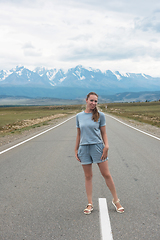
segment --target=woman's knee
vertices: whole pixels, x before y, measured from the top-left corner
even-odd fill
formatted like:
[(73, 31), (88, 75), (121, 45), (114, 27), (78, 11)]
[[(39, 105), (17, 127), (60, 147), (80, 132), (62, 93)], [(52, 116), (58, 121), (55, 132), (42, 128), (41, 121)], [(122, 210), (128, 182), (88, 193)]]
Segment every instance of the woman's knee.
[(101, 172), (102, 176), (107, 180), (112, 178), (110, 172), (106, 171), (107, 172), (103, 171), (105, 172)]
[(88, 175), (86, 172), (85, 177), (86, 181), (88, 181), (92, 180), (92, 173), (88, 173)]
[(105, 179), (109, 179), (112, 178), (108, 167), (108, 162), (107, 161), (99, 164), (98, 164), (100, 171), (102, 175)]

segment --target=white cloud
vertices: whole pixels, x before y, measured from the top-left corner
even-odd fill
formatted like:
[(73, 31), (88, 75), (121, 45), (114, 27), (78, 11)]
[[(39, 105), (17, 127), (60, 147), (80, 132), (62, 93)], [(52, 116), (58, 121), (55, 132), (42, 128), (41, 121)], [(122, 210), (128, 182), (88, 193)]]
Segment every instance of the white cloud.
[(160, 70), (158, 66), (160, 63), (160, 19), (159, 15), (160, 9), (160, 5), (159, 0), (150, 0), (146, 1), (142, 0), (120, 0), (122, 1), (114, 0), (81, 0), (83, 1), (71, 0), (67, 1), (63, 0), (31, 0), (22, 0), (6, 0), (4, 1), (0, 0), (0, 69), (9, 69), (21, 64), (32, 69), (38, 66), (42, 66), (50, 68), (68, 68), (81, 64), (87, 67), (99, 68), (103, 70), (109, 69), (114, 71), (133, 72), (141, 72), (155, 76), (160, 76)]
[(35, 48), (32, 44), (31, 42), (28, 42), (24, 44), (22, 48), (25, 49), (34, 49)]
[(135, 21), (135, 28), (138, 29), (139, 29), (145, 32), (149, 31), (160, 33), (160, 12), (157, 12), (155, 13), (150, 16), (144, 18), (140, 18)]

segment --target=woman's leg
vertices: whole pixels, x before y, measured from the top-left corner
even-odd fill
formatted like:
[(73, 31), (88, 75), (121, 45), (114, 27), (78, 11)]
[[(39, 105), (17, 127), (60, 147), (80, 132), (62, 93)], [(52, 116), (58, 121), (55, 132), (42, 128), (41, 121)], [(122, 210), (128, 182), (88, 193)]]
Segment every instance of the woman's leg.
[[(106, 183), (113, 197), (115, 203), (116, 202), (118, 201), (118, 197), (116, 191), (115, 185), (113, 181), (112, 177), (109, 171), (108, 162), (109, 161), (104, 161), (106, 162), (98, 163), (98, 164), (100, 171), (105, 180)], [(117, 208), (120, 209), (118, 208), (122, 207), (120, 203), (118, 203), (120, 202), (116, 203)]]
[[(88, 203), (92, 204), (92, 164), (88, 164), (86, 165), (82, 165), (84, 171), (85, 177), (85, 183), (86, 191), (88, 202)], [(91, 206), (88, 206), (88, 208), (91, 208)]]

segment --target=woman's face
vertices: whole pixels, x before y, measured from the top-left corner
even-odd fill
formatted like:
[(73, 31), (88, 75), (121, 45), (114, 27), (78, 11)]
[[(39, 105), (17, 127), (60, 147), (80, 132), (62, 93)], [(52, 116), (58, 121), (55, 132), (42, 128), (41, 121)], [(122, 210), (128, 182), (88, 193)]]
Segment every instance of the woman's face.
[(87, 107), (88, 109), (93, 110), (96, 106), (98, 101), (98, 97), (95, 95), (90, 95), (88, 99), (86, 99)]

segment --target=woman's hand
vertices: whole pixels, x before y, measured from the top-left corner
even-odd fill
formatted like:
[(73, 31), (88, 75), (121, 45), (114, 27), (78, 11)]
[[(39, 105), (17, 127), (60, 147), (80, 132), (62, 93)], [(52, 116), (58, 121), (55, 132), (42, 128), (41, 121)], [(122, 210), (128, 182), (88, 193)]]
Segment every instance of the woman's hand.
[(104, 144), (103, 154), (102, 155), (101, 160), (105, 160), (107, 158), (108, 154), (109, 147), (108, 142), (107, 133), (106, 135), (106, 130), (105, 126), (103, 126), (99, 129), (101, 130), (101, 134)]
[(75, 155), (76, 159), (80, 162), (80, 160), (78, 156), (78, 152), (80, 140), (80, 128), (77, 128), (77, 135), (76, 140), (75, 151)]
[(103, 153), (101, 157), (101, 160), (105, 160), (107, 158), (108, 154), (109, 147), (107, 146), (105, 146), (103, 150)]
[(81, 162), (78, 156), (78, 150), (75, 150), (75, 156), (78, 161)]

